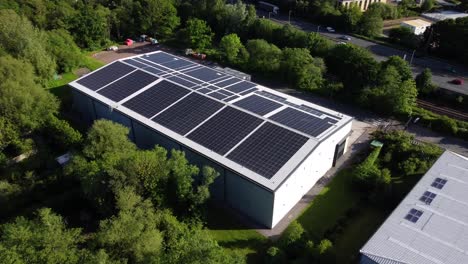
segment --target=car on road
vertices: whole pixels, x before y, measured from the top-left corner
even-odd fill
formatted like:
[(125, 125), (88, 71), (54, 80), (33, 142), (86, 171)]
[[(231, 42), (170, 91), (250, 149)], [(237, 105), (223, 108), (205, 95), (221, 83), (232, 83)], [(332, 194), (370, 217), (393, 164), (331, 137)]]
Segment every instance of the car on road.
[(332, 33), (336, 31), (331, 27), (326, 27), (326, 29), (327, 31)]
[(464, 81), (463, 79), (458, 79), (457, 77), (457, 79), (453, 79), (453, 80), (449, 82), (456, 85), (463, 85)]
[(346, 35), (342, 35), (344, 36), (340, 36), (339, 39), (346, 40), (346, 41), (350, 41), (351, 39), (352, 38)]

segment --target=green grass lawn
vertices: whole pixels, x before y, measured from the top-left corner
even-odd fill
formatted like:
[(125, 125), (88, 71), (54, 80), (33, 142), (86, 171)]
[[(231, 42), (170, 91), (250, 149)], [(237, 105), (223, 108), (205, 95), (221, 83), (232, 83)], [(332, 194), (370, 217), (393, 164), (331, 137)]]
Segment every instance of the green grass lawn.
[[(53, 94), (59, 98), (63, 103), (68, 103), (70, 99), (70, 94), (69, 87), (66, 85), (79, 77), (74, 72), (70, 72), (61, 74), (60, 78), (56, 80), (51, 80), (46, 84), (46, 88)], [(87, 68), (92, 71), (103, 66), (105, 64), (101, 62), (90, 56), (84, 56), (83, 67)]]
[(324, 233), (335, 224), (340, 217), (348, 210), (353, 207), (356, 206), (359, 200), (359, 195), (352, 190), (351, 181), (351, 171), (346, 169), (339, 172), (332, 180), (319, 194), (312, 202), (305, 211), (301, 214), (297, 220), (314, 240), (318, 240), (322, 238)]
[(367, 241), (384, 221), (389, 213), (390, 212), (385, 211), (380, 208), (370, 207), (365, 207), (359, 214), (352, 218), (343, 231), (342, 235), (337, 238), (334, 245), (334, 250), (336, 253), (336, 262), (344, 264), (349, 263), (358, 263), (359, 250)]
[(207, 227), (212, 237), (216, 239), (220, 245), (226, 249), (229, 252), (240, 255), (245, 256), (249, 263), (257, 263), (259, 260), (259, 254), (268, 242), (267, 238), (257, 232), (253, 229), (249, 229), (233, 216), (230, 212), (213, 206), (209, 208), (207, 223)]

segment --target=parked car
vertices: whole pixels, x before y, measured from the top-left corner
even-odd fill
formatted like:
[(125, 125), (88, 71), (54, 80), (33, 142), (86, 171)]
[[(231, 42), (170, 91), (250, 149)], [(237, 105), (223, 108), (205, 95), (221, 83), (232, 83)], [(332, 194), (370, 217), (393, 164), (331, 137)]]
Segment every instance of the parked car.
[(464, 81), (465, 80), (461, 79), (456, 78), (458, 79), (454, 79), (450, 82), (453, 84), (458, 85), (463, 85)]
[(327, 31), (332, 33), (336, 31), (331, 27), (327, 27), (326, 29)]
[(118, 47), (114, 45), (115, 46), (111, 46), (106, 49), (109, 51), (117, 51), (118, 49)]
[(342, 36), (341, 36), (338, 38), (349, 41), (351, 40), (351, 37), (344, 35)]

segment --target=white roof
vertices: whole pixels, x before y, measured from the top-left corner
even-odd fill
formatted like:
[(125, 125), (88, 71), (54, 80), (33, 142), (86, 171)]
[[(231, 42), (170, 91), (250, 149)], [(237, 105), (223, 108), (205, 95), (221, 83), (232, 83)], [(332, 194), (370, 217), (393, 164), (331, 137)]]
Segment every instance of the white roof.
[(420, 16), (436, 21), (440, 21), (448, 19), (455, 19), (465, 17), (467, 17), (468, 15), (467, 13), (465, 13), (454, 11), (440, 11), (442, 12), (432, 13), (424, 13)]
[[(446, 150), (410, 192), (365, 245), (360, 252), (377, 263), (434, 264), (455, 264), (468, 263), (468, 158), (462, 156)], [(409, 212), (414, 209), (423, 212), (415, 222), (406, 219)], [(427, 191), (435, 195), (430, 203), (420, 200)], [(444, 186), (440, 189), (433, 186), (436, 179), (447, 180)]]
[(400, 24), (404, 25), (403, 24), (409, 25), (415, 27), (429, 27), (432, 23), (419, 19), (415, 19), (415, 20), (404, 21)]
[[(169, 137), (183, 145), (216, 162), (244, 176), (254, 182), (270, 190), (275, 190), (315, 148), (320, 142), (334, 133), (340, 128), (352, 121), (352, 118), (337, 112), (250, 82), (254, 87), (246, 92), (237, 92), (234, 100), (217, 99), (212, 96), (217, 91), (227, 93), (227, 87), (237, 85), (229, 85), (223, 88), (216, 86), (226, 81), (231, 81), (235, 79), (233, 76), (173, 55), (160, 51), (149, 53), (119, 60), (119, 62), (132, 67), (133, 72), (139, 71), (157, 77), (158, 79), (118, 101), (111, 100), (100, 92), (117, 80), (115, 80), (94, 91), (78, 82), (83, 79), (108, 67), (110, 64), (70, 83), (73, 88), (82, 92), (111, 107), (117, 111)], [(152, 120), (153, 117), (147, 117), (127, 107), (125, 103), (164, 81), (169, 82), (186, 89), (188, 94), (157, 114), (164, 113), (190, 95), (201, 95), (224, 105), (220, 110), (201, 123), (187, 134), (182, 135)], [(253, 135), (265, 124), (272, 124), (283, 129), (290, 131), (294, 134), (307, 139), (305, 143), (276, 171), (272, 177), (266, 177), (243, 165), (236, 162), (229, 158), (229, 154), (237, 149)], [(235, 109), (261, 120), (261, 124), (233, 147), (226, 153), (220, 154), (187, 137), (191, 133), (198, 130), (203, 124), (217, 116), (222, 110), (228, 108)], [(279, 113), (291, 109), (315, 118), (321, 122), (328, 120), (327, 128), (314, 136), (280, 122), (274, 121), (271, 117)], [(280, 105), (280, 107), (265, 114), (260, 115), (247, 110), (235, 104), (253, 95), (268, 100)], [(190, 72), (202, 71), (216, 72), (217, 80), (201, 81)], [(150, 60), (152, 56), (159, 56), (171, 58), (170, 62), (161, 64)], [(259, 158), (267, 164), (277, 153), (261, 153)], [(186, 80), (202, 83), (192, 87), (186, 86)], [(204, 94), (205, 87), (210, 87), (215, 91)], [(169, 63), (175, 63), (179, 67), (168, 67)], [(130, 73), (121, 77), (115, 79), (125, 79)], [(143, 62), (146, 66), (138, 67)], [(158, 69), (163, 69), (163, 72), (158, 72)], [(291, 146), (282, 146), (286, 149)]]

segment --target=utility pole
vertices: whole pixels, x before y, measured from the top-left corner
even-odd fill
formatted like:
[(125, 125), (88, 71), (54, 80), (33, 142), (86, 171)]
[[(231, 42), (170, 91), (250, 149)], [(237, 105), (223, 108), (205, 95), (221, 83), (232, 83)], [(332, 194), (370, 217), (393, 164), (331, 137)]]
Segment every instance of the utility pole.
[(289, 10), (289, 14), (288, 19), (290, 25), (291, 23), (291, 14), (292, 10)]
[(272, 12), (268, 12), (268, 17), (270, 20), (271, 13)]
[(317, 28), (317, 33), (319, 33), (320, 25), (318, 25)]

